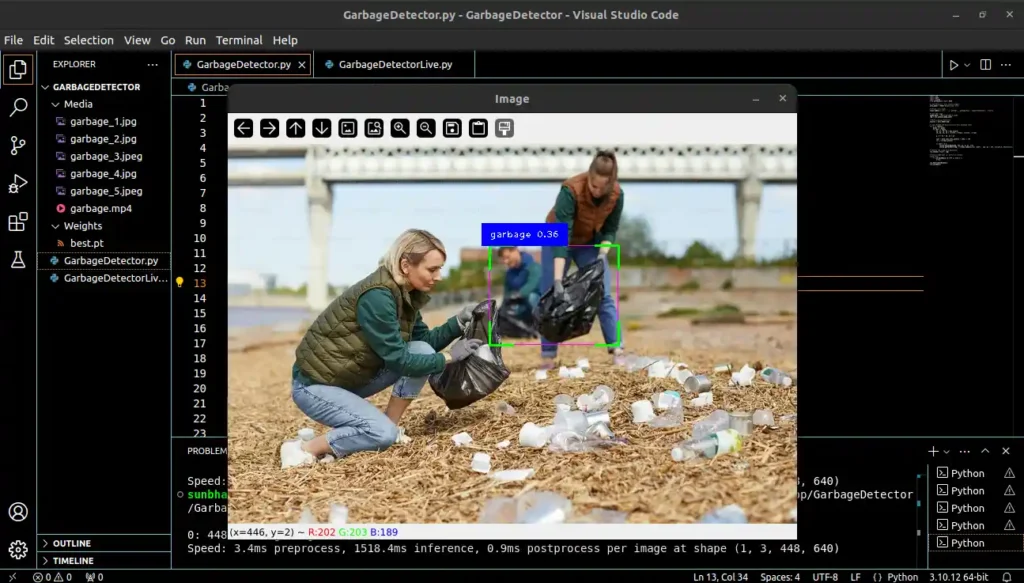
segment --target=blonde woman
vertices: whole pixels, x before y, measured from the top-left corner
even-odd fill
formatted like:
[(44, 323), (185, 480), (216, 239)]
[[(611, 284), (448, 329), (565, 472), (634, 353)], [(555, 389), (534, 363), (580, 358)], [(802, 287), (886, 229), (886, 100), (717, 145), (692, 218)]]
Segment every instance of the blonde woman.
[[(467, 358), (481, 345), (480, 340), (460, 340), (462, 326), (472, 318), (472, 306), (466, 307), (439, 327), (430, 330), (419, 314), (429, 300), (428, 294), (440, 280), (447, 253), (441, 241), (427, 231), (413, 229), (403, 232), (392, 245), (377, 269), (333, 301), (316, 319), (299, 344), (292, 373), (292, 397), (299, 409), (313, 420), (333, 429), (309, 441), (286, 441), (281, 448), (282, 468), (309, 465), (328, 453), (340, 458), (359, 451), (386, 449), (399, 438), (398, 422), (413, 399), (417, 397), (430, 375), (442, 372), (448, 364)], [(383, 413), (365, 399), (390, 386), (394, 387), (386, 409)], [(448, 354), (440, 352), (458, 338)]]

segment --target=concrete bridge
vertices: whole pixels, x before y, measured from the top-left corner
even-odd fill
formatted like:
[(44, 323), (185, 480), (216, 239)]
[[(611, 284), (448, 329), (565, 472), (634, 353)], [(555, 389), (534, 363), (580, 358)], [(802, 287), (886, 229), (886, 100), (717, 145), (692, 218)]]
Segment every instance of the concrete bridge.
[[(308, 197), (311, 238), (307, 300), (311, 310), (321, 310), (330, 300), (328, 293), (328, 249), (333, 212), (332, 183), (383, 182), (558, 182), (588, 166), (595, 149), (591, 146), (539, 147), (522, 146), (506, 147), (366, 147), (334, 148), (301, 146), (273, 148), (232, 144), (229, 148), (229, 159), (305, 158), (305, 167), (299, 170), (262, 168), (255, 164), (242, 168), (229, 168), (228, 186), (306, 187)], [(745, 257), (754, 258), (759, 215), (764, 183), (795, 183), (797, 178), (797, 158), (796, 145), (719, 145), (674, 147), (637, 145), (617, 148), (621, 176), (628, 182), (728, 182), (736, 184), (736, 206), (740, 254)]]

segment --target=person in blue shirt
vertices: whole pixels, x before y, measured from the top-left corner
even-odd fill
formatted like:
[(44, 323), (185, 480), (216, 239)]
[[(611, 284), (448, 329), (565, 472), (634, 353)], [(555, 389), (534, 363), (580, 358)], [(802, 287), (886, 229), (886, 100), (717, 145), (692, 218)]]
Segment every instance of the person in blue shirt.
[(504, 290), (505, 301), (516, 300), (525, 300), (517, 305), (517, 317), (525, 319), (539, 303), (540, 295), (540, 285), (542, 272), (541, 267), (530, 254), (521, 252), (517, 247), (499, 247), (498, 252), (498, 257), (506, 267)]

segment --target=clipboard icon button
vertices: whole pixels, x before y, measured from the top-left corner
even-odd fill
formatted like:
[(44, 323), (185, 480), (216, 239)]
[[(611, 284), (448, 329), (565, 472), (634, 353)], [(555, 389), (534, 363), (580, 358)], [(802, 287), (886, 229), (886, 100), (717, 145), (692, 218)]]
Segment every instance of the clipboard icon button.
[(469, 122), (469, 135), (473, 138), (486, 138), (488, 135), (488, 120), (484, 119), (471, 119)]

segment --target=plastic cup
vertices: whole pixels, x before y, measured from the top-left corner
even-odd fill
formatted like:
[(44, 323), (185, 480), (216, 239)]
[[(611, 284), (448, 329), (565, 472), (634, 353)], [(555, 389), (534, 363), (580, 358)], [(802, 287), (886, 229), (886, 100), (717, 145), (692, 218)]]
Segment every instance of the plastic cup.
[(585, 433), (588, 426), (586, 413), (580, 411), (567, 411), (556, 414), (554, 425), (559, 428), (577, 433)]
[(634, 402), (631, 406), (631, 411), (633, 415), (633, 419), (634, 423), (646, 423), (653, 419), (655, 416), (653, 403), (647, 400)]
[(491, 460), (489, 455), (479, 452), (473, 454), (471, 461), (471, 470), (481, 473), (489, 473), (491, 468)]
[(528, 447), (543, 447), (547, 441), (548, 436), (546, 430), (531, 422), (524, 425), (521, 429), (519, 436), (519, 441), (520, 445)]
[(736, 431), (741, 436), (749, 436), (753, 431), (753, 415), (748, 412), (732, 412), (729, 417), (729, 428)]

